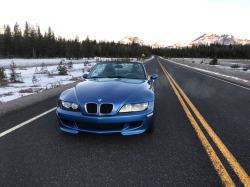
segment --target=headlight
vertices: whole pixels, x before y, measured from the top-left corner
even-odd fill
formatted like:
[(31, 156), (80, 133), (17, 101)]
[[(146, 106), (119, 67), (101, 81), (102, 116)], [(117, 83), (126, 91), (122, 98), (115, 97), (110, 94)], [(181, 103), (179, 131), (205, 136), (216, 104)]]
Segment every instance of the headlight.
[(129, 104), (124, 105), (120, 110), (119, 112), (134, 112), (143, 111), (147, 109), (148, 107), (148, 102), (145, 102), (145, 103)]
[(68, 102), (62, 101), (61, 102), (60, 108), (64, 109), (65, 110), (76, 111), (80, 111), (79, 106), (75, 103)]

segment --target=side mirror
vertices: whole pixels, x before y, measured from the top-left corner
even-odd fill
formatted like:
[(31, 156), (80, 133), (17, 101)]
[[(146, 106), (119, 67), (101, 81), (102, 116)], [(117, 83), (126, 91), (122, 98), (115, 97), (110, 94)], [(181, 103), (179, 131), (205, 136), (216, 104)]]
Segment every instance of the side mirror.
[(149, 77), (152, 79), (157, 79), (158, 76), (155, 74), (153, 74)]
[(89, 74), (83, 74), (83, 78), (85, 78), (86, 79), (88, 75)]

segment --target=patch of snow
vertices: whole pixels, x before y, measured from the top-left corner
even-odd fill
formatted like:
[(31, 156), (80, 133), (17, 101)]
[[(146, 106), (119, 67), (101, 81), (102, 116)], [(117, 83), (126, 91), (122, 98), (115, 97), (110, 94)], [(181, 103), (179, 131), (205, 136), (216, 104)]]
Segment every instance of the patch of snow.
[[(15, 69), (17, 73), (21, 73), (21, 78), (22, 76), (23, 83), (10, 83), (5, 87), (0, 87), (0, 102), (6, 102), (22, 97), (40, 92), (47, 89), (51, 89), (58, 86), (67, 84), (75, 82), (80, 79), (82, 79), (82, 75), (88, 71), (86, 70), (91, 68), (99, 61), (109, 61), (118, 59), (120, 58), (110, 58), (94, 57), (96, 58), (89, 59), (85, 58), (77, 60), (72, 60), (73, 63), (73, 68), (68, 71), (68, 75), (57, 75), (57, 67), (59, 63), (62, 59), (22, 59), (0, 59), (0, 66), (9, 66), (12, 60), (17, 64), (20, 68)], [(47, 70), (51, 72), (52, 76), (50, 77), (46, 74), (36, 74), (36, 68), (40, 73), (42, 63), (46, 64), (44, 65), (50, 64), (50, 66), (47, 66)], [(35, 87), (32, 81), (33, 75), (35, 75), (38, 81)], [(31, 89), (34, 93), (18, 93), (22, 90), (26, 90)], [(8, 78), (9, 78), (10, 69), (6, 69), (5, 72)], [(71, 61), (64, 59), (63, 65)], [(136, 58), (129, 58), (133, 61), (136, 61)], [(89, 62), (87, 66), (84, 66), (85, 62)], [(35, 65), (38, 67), (30, 67)], [(82, 71), (84, 67), (84, 72)], [(152, 56), (150, 59), (154, 57)]]

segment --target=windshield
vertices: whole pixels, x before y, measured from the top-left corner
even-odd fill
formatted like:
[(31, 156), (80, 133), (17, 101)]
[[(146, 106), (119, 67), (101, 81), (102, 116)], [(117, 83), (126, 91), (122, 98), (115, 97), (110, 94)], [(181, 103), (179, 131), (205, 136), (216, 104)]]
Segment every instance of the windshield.
[(123, 78), (142, 79), (146, 79), (146, 77), (143, 66), (141, 63), (133, 62), (103, 62), (96, 64), (96, 65), (93, 69), (88, 76), (88, 78)]

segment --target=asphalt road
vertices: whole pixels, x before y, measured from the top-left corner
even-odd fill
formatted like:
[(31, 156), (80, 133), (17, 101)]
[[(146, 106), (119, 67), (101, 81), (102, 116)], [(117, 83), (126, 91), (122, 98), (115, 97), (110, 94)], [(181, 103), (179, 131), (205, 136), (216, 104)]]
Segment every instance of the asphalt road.
[[(145, 65), (148, 74), (158, 74), (158, 78), (155, 83), (155, 130), (152, 134), (144, 133), (139, 135), (125, 136), (118, 134), (95, 134), (87, 133), (69, 134), (60, 131), (55, 110), (0, 138), (0, 186), (124, 186), (224, 186), (223, 181), (219, 175), (184, 110), (171, 85), (157, 59), (155, 58)], [(189, 70), (159, 58), (159, 61), (176, 82), (237, 161), (248, 176), (250, 176), (250, 90), (227, 83)], [(56, 106), (59, 95), (37, 104), (0, 118), (0, 133), (34, 117)], [(241, 173), (237, 175), (235, 171), (222, 153), (189, 106), (188, 107), (194, 118), (231, 178), (235, 186), (245, 186), (240, 177)]]

